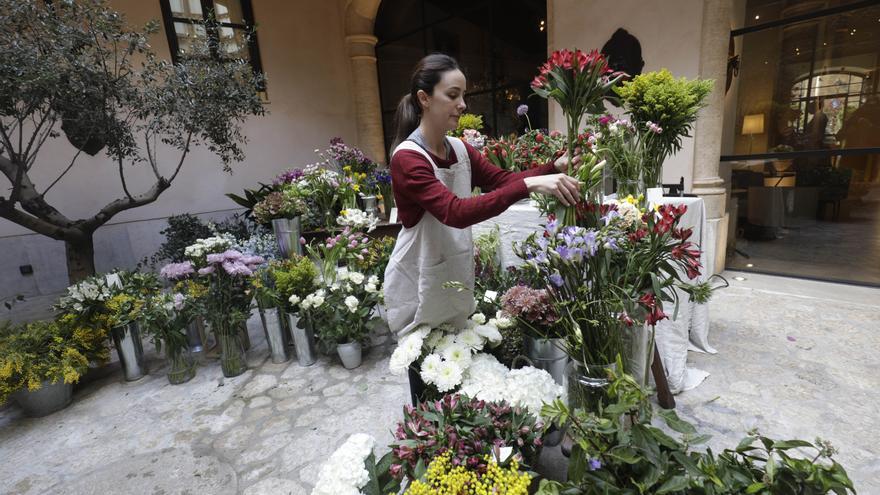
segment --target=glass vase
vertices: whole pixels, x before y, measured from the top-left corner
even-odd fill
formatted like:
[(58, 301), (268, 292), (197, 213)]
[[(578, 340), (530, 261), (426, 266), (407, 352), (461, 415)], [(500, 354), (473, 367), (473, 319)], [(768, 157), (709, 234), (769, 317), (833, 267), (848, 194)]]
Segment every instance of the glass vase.
[(612, 363), (606, 364), (584, 364), (571, 359), (566, 367), (565, 380), (565, 387), (567, 392), (569, 407), (583, 409), (589, 412), (598, 412), (600, 406), (607, 404), (607, 393), (610, 382), (608, 375), (609, 370), (616, 371), (616, 364)]
[(617, 199), (621, 200), (631, 195), (633, 198), (637, 198), (641, 195), (644, 196), (645, 192), (645, 187), (644, 182), (640, 179), (623, 179), (617, 181)]
[(188, 348), (183, 348), (167, 354), (167, 358), (169, 370), (168, 369), (167, 376), (169, 383), (173, 385), (185, 383), (192, 379), (195, 375), (195, 362), (192, 354)]
[(242, 374), (247, 368), (246, 356), (243, 342), (238, 331), (227, 331), (225, 332), (218, 332), (217, 337), (220, 347), (220, 361), (222, 372), (225, 377), (233, 377)]

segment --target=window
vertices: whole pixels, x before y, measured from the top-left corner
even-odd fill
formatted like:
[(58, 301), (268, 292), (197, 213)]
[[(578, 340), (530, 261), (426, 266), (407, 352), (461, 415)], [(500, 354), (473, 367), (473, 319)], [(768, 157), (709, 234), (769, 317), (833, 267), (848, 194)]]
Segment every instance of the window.
[[(250, 63), (255, 73), (261, 73), (262, 70), (256, 36), (252, 32), (254, 25), (253, 11), (250, 0), (160, 0), (165, 29), (173, 62), (177, 62), (191, 52), (192, 40), (197, 39), (210, 39), (216, 42), (213, 46), (211, 56), (219, 60), (245, 60)], [(211, 24), (205, 24), (213, 16), (216, 22)]]

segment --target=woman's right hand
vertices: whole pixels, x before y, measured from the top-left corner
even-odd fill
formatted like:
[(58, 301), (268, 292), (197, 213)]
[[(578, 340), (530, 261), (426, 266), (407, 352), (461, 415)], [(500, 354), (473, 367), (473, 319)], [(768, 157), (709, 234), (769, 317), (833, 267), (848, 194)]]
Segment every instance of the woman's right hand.
[(576, 179), (564, 173), (528, 177), (524, 179), (527, 189), (530, 193), (534, 192), (548, 195), (552, 195), (559, 199), (564, 206), (571, 206), (577, 203), (580, 197), (580, 187), (581, 183)]

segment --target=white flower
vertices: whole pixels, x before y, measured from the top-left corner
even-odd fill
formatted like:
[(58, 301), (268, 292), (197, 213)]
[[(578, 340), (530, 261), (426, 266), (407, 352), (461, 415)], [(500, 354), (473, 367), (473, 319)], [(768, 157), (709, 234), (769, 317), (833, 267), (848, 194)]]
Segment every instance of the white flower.
[(486, 323), (486, 318), (484, 314), (479, 312), (472, 315), (470, 319), (478, 324), (482, 324)]
[(435, 345), (431, 347), (433, 351), (434, 349), (441, 350), (448, 347), (453, 344), (454, 344), (455, 340), (455, 335), (452, 333), (443, 333), (441, 337), (437, 341)]
[(429, 354), (423, 361), (421, 367), (420, 374), (423, 380), (427, 383), (432, 383), (436, 381), (437, 375), (442, 363), (442, 359), (440, 355), (436, 354)]
[(458, 386), (461, 382), (463, 373), (462, 368), (456, 363), (445, 359), (438, 367), (434, 382), (433, 383), (441, 393), (447, 392)]
[(438, 329), (435, 329), (430, 332), (425, 341), (429, 349), (436, 349), (441, 340), (444, 336), (444, 332)]
[(368, 293), (372, 294), (377, 292), (377, 288), (375, 284), (373, 284), (369, 283), (365, 285), (365, 291)]
[(349, 279), (353, 284), (358, 285), (362, 284), (364, 282), (364, 278), (365, 278), (363, 274), (358, 272), (350, 272), (349, 275)]
[(349, 296), (345, 298), (344, 303), (348, 309), (351, 313), (355, 313), (358, 308), (359, 302), (357, 298), (353, 296)]
[(466, 369), (469, 365), (471, 361), (471, 349), (467, 346), (461, 343), (453, 342), (453, 343), (441, 349), (441, 354), (445, 360), (456, 363), (461, 369)]
[(372, 214), (368, 214), (361, 210), (357, 209), (347, 209), (342, 211), (340, 215), (336, 219), (337, 224), (341, 226), (350, 226), (356, 229), (367, 229), (368, 232), (374, 230), (378, 222), (378, 218)]
[(337, 269), (337, 273), (336, 280), (340, 282), (348, 280), (350, 272), (349, 271), (347, 267), (341, 267)]
[(474, 330), (465, 330), (460, 332), (456, 338), (456, 342), (468, 347), (473, 350), (478, 351), (483, 348), (486, 339), (480, 335)]
[(367, 279), (367, 283), (369, 284), (378, 285), (379, 283), (379, 279), (376, 275), (372, 275)]
[(295, 293), (293, 296), (292, 294), (288, 300), (290, 304), (295, 306), (297, 304), (301, 301), (300, 297), (298, 297)]
[(392, 373), (396, 375), (402, 375), (412, 363), (418, 359), (421, 355), (424, 338), (430, 329), (426, 331), (420, 328), (414, 332), (402, 338), (393, 352), (389, 362), (389, 368)]
[(499, 326), (495, 323), (496, 319), (491, 319), (486, 325), (478, 325), (472, 330), (477, 334), (492, 343), (498, 343), (502, 341), (502, 336), (498, 328)]
[(360, 433), (350, 436), (346, 442), (332, 454), (325, 464), (321, 467), (315, 487), (311, 493), (313, 495), (350, 495), (360, 494), (362, 488), (366, 486), (370, 479), (370, 475), (365, 466), (366, 459), (372, 454), (375, 442), (371, 436)]

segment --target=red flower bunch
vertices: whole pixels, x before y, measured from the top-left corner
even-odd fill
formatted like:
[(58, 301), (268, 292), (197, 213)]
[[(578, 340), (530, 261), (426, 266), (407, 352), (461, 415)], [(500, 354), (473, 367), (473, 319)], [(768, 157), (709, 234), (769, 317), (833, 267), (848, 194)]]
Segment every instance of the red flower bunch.
[[(662, 216), (654, 225), (653, 229), (655, 233), (664, 234), (670, 230), (687, 210), (687, 206), (682, 204), (680, 205), (671, 205), (668, 204), (659, 206), (658, 213)], [(650, 215), (650, 212), (645, 215)]]
[(658, 322), (669, 317), (662, 311), (653, 292), (647, 292), (639, 299), (639, 303), (648, 311), (646, 318), (646, 322), (653, 327)]
[(676, 259), (685, 261), (687, 275), (690, 279), (694, 279), (700, 275), (700, 270), (702, 267), (699, 258), (701, 251), (693, 246), (695, 245), (690, 242), (682, 242), (682, 243), (674, 247), (671, 252), (672, 257)]
[(603, 55), (594, 49), (588, 53), (577, 49), (573, 51), (567, 49), (559, 50), (553, 52), (550, 57), (539, 69), (539, 74), (530, 85), (534, 88), (539, 88), (547, 85), (547, 76), (553, 69), (571, 70), (582, 72), (587, 69), (598, 70), (601, 75), (615, 72), (608, 65), (607, 61)]

